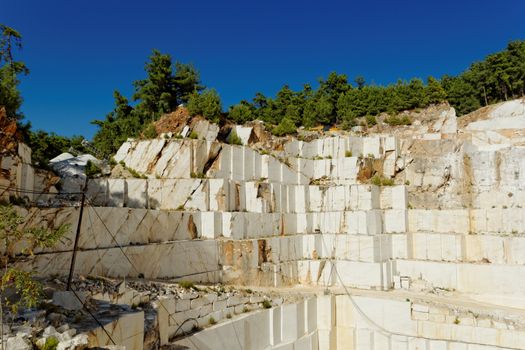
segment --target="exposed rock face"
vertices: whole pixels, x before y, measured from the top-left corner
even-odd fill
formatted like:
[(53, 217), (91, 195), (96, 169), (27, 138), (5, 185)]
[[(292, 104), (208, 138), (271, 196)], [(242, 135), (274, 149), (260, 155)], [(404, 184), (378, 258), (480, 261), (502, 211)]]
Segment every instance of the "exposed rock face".
[[(231, 321), (229, 329), (213, 326), (190, 338), (208, 347), (231, 348), (211, 343), (209, 339), (234, 339), (231, 324), (239, 325), (244, 340), (256, 348), (276, 348), (290, 346), (325, 349), (342, 349), (349, 344), (359, 344), (358, 349), (397, 348), (493, 348), (515, 349), (522, 346), (525, 333), (522, 308), (525, 303), (525, 280), (516, 277), (525, 274), (525, 147), (521, 146), (525, 116), (522, 99), (490, 107), (459, 119), (447, 104), (408, 114), (414, 122), (409, 126), (368, 129), (367, 137), (332, 130), (306, 142), (291, 138), (263, 140), (252, 128), (235, 128), (245, 145), (230, 145), (217, 141), (210, 125), (188, 122), (179, 133), (186, 135), (199, 132), (200, 139), (165, 137), (124, 143), (115, 157), (141, 178), (101, 178), (89, 182), (87, 196), (96, 207), (87, 208), (83, 219), (76, 272), (123, 278), (167, 279), (271, 287), (307, 286), (318, 292), (327, 287), (344, 294), (314, 300)], [(224, 319), (224, 312), (237, 298), (195, 298), (158, 301), (167, 308), (158, 312), (158, 331), (162, 343), (168, 343), (184, 321), (194, 318), (200, 327), (211, 316)], [(65, 270), (72, 251), (72, 233), (54, 249), (41, 249), (18, 266), (47, 276)], [(74, 223), (79, 209), (30, 209), (28, 225)], [(369, 293), (352, 301), (345, 292), (351, 287)], [(398, 333), (396, 337), (384, 338), (373, 322)], [(272, 319), (284, 325), (268, 330)], [(176, 344), (193, 347), (187, 337)], [(129, 328), (139, 327), (131, 320)], [(503, 320), (509, 314), (514, 321)]]

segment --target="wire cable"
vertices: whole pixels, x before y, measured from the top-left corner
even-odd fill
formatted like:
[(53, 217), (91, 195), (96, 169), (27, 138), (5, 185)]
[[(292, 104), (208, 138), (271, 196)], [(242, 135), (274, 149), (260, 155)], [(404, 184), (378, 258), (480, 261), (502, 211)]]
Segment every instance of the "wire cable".
[(6, 186), (0, 185), (0, 189), (4, 189), (3, 190), (16, 192), (28, 194), (49, 195), (80, 195), (83, 193), (81, 192), (64, 192), (52, 193), (44, 191), (38, 191), (20, 188), (16, 187)]
[[(95, 208), (91, 206), (91, 202), (89, 198), (87, 198), (88, 204), (93, 210), (93, 211), (102, 223), (106, 230), (112, 238), (112, 239), (117, 245), (124, 256), (138, 275), (142, 275), (139, 271), (135, 266), (122, 247), (117, 241), (114, 234), (110, 230), (102, 219), (98, 214)], [(193, 345), (197, 349), (199, 349), (188, 334), (177, 321), (167, 309), (161, 301), (157, 304), (164, 309), (168, 315), (175, 323), (178, 327), (176, 330), (181, 329), (188, 339)]]

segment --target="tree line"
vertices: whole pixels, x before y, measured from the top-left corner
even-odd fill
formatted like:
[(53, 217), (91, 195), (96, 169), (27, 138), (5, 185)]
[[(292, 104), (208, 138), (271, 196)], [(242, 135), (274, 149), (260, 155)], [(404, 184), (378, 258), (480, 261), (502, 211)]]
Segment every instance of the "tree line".
[[(424, 81), (418, 78), (387, 85), (367, 84), (364, 77), (358, 76), (351, 83), (346, 75), (333, 72), (326, 78), (319, 79), (317, 89), (306, 83), (300, 91), (293, 91), (288, 85), (284, 85), (273, 98), (258, 92), (250, 101), (244, 100), (224, 111), (220, 97), (216, 90), (206, 88), (201, 82), (199, 73), (193, 65), (173, 61), (170, 55), (154, 50), (145, 65), (146, 78), (132, 82), (135, 91), (129, 99), (116, 90), (113, 95), (115, 106), (104, 118), (91, 121), (99, 127), (92, 141), (99, 157), (108, 157), (116, 152), (120, 146), (127, 138), (140, 136), (151, 137), (156, 135), (152, 123), (181, 104), (185, 104), (192, 115), (200, 115), (217, 124), (227, 119), (240, 124), (257, 119), (264, 121), (275, 135), (293, 134), (299, 126), (311, 127), (319, 125), (340, 125), (343, 129), (356, 125), (362, 117), (368, 125), (376, 123), (375, 116), (384, 112), (388, 113), (393, 124), (404, 124), (404, 120), (395, 116), (400, 112), (447, 101), (455, 108), (459, 117), (483, 106), (525, 95), (525, 41), (511, 41), (503, 51), (489, 55), (481, 61), (471, 64), (469, 68), (457, 76), (446, 75), (439, 79), (430, 76)], [(14, 59), (13, 51), (22, 47), (21, 36), (17, 31), (0, 24), (0, 105), (5, 106), (9, 117), (21, 121), (23, 117), (20, 111), (22, 100), (18, 87), (20, 77), (29, 72), (25, 64)], [(72, 147), (82, 151), (82, 136), (68, 138), (41, 131), (31, 131), (29, 123), (19, 124), (26, 132), (26, 141), (33, 150), (37, 162), (43, 165), (52, 157)]]

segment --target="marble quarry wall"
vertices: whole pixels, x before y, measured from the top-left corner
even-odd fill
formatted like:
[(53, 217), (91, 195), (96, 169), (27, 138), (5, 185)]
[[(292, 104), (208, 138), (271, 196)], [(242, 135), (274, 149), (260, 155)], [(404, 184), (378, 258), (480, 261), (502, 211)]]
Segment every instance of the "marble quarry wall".
[(317, 350), (350, 349), (375, 350), (393, 349), (406, 350), (411, 349), (430, 350), (451, 349), (474, 350), (503, 349), (520, 349), (525, 341), (525, 333), (522, 325), (518, 326), (489, 309), (478, 310), (461, 307), (455, 309), (445, 304), (437, 302), (399, 300), (366, 296), (356, 296), (351, 299), (344, 295), (313, 296), (297, 303), (286, 304), (269, 309), (243, 315), (211, 327), (174, 343), (186, 349), (246, 349)]

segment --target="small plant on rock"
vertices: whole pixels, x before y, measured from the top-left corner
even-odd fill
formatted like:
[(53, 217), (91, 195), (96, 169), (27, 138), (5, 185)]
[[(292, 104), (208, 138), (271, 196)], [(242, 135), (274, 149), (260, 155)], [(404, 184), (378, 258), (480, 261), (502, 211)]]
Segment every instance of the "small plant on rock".
[[(62, 225), (54, 229), (49, 229), (45, 227), (24, 227), (24, 217), (11, 205), (0, 205), (0, 241), (3, 245), (3, 252), (0, 256), (1, 265), (5, 272), (1, 278), (0, 291), (0, 312), (4, 311), (1, 306), (6, 305), (10, 307), (14, 313), (21, 307), (35, 307), (38, 303), (43, 293), (41, 284), (33, 279), (33, 273), (20, 270), (14, 267), (18, 256), (24, 256), (33, 255), (35, 249), (40, 248), (50, 248), (57, 244), (67, 232), (71, 226), (67, 225)], [(16, 296), (12, 299), (8, 299), (4, 297), (8, 290), (13, 291)], [(22, 244), (25, 248), (20, 251), (19, 248)]]
[(99, 166), (93, 162), (89, 160), (86, 165), (85, 169), (85, 173), (88, 178), (93, 178), (98, 175), (101, 174), (101, 170)]
[(212, 315), (209, 319), (209, 324), (211, 325), (215, 325), (217, 322), (213, 316)]
[(181, 281), (178, 283), (181, 288), (187, 289), (191, 289), (195, 287), (194, 283), (190, 281)]
[(270, 300), (266, 299), (261, 303), (263, 307), (263, 308), (268, 309), (272, 307), (272, 304)]
[(59, 343), (58, 339), (56, 337), (50, 336), (52, 337), (47, 338), (44, 345), (41, 350), (56, 350)]
[(227, 141), (228, 141), (229, 144), (234, 145), (243, 145), (241, 138), (238, 136), (235, 130), (232, 130), (230, 133), (230, 134)]

